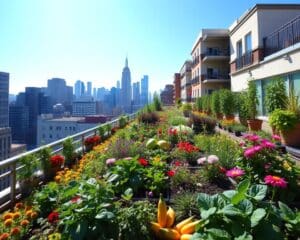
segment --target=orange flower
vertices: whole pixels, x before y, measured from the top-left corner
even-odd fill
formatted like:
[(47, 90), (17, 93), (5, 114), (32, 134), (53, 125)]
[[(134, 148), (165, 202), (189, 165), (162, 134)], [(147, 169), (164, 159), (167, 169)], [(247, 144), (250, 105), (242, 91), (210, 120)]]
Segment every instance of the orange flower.
[(61, 177), (57, 175), (56, 177), (55, 175), (55, 180), (58, 184), (60, 182), (61, 178)]
[(30, 218), (32, 213), (32, 210), (27, 210), (25, 214), (26, 216), (26, 217)]
[(22, 220), (20, 224), (22, 227), (26, 227), (29, 223), (29, 221), (25, 219), (26, 220)]
[(20, 218), (21, 215), (20, 212), (17, 212), (13, 214), (13, 219), (17, 219)]
[(37, 212), (32, 212), (30, 217), (33, 219), (34, 219), (38, 216)]
[(11, 213), (5, 213), (3, 216), (3, 220), (11, 219), (13, 216), (13, 214)]
[(17, 202), (15, 206), (18, 210), (19, 209), (23, 208), (23, 203), (19, 202), (18, 203)]
[(7, 219), (6, 221), (5, 219), (4, 225), (7, 227), (11, 226), (13, 222), (13, 220), (11, 219)]
[(11, 229), (11, 235), (19, 235), (21, 231), (19, 227), (15, 227)]
[(2, 233), (0, 236), (0, 240), (5, 240), (9, 238), (9, 234), (7, 233)]
[(26, 206), (25, 209), (27, 211), (32, 209), (32, 206)]

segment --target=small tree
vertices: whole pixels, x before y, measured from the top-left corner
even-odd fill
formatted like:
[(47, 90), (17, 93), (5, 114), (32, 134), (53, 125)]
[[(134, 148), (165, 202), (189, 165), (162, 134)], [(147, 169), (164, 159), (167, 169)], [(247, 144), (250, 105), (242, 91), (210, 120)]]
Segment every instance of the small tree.
[(235, 109), (235, 102), (233, 93), (230, 90), (226, 89), (222, 89), (220, 93), (220, 107), (221, 111), (226, 117), (230, 117), (234, 115)]
[(272, 79), (270, 84), (267, 86), (266, 90), (266, 94), (264, 102), (268, 113), (272, 113), (275, 109), (285, 109), (287, 99), (286, 88), (283, 78), (274, 78), (276, 79)]
[(162, 111), (162, 105), (160, 100), (157, 94), (154, 94), (153, 100), (153, 104), (155, 111)]
[(196, 100), (195, 107), (197, 111), (202, 111), (203, 109), (203, 102), (201, 97), (200, 97), (196, 98)]
[(257, 115), (257, 106), (259, 102), (258, 99), (256, 85), (254, 81), (253, 80), (249, 80), (248, 82), (247, 97), (247, 102), (248, 114), (250, 118), (251, 119), (255, 119)]
[(211, 109), (214, 115), (216, 116), (221, 113), (220, 102), (220, 95), (219, 91), (214, 91), (211, 96)]

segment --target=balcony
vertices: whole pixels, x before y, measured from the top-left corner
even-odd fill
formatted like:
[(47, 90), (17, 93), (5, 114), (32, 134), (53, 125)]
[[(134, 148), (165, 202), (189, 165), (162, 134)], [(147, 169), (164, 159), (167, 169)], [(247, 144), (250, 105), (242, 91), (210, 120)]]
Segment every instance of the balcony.
[(298, 16), (298, 17), (289, 22), (276, 31), (264, 38), (263, 43), (264, 41), (264, 55), (265, 57), (295, 44), (300, 42), (300, 16)]
[(205, 83), (226, 83), (230, 82), (230, 77), (228, 73), (226, 74), (206, 74), (202, 75), (202, 82)]
[(236, 70), (239, 70), (248, 66), (252, 64), (253, 62), (253, 53), (251, 52), (247, 52), (249, 53), (246, 53), (240, 57), (235, 60), (236, 64)]
[(230, 57), (229, 52), (229, 50), (221, 50), (215, 49), (212, 51), (206, 51), (202, 58), (202, 62), (217, 61), (229, 61)]
[(197, 56), (197, 58), (196, 56), (194, 60), (193, 58), (192, 64), (192, 68), (194, 68), (198, 63), (199, 65), (200, 60), (200, 56)]
[(190, 84), (192, 85), (200, 83), (199, 82), (199, 76), (196, 76), (196, 77), (192, 79)]

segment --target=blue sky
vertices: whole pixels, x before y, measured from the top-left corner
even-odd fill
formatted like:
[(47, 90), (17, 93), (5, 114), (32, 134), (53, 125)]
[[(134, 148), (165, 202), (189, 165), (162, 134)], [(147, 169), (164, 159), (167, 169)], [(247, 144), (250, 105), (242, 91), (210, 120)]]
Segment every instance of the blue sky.
[(191, 48), (201, 28), (228, 28), (233, 22), (237, 18), (256, 3), (299, 3), (299, 1), (289, 1), (215, 0), (204, 1), (200, 0), (0, 0), (0, 27), (1, 31), (0, 44), (0, 71), (5, 71), (11, 73), (10, 86), (10, 93), (17, 93), (24, 90), (25, 86), (46, 86), (47, 79), (54, 77), (65, 78), (69, 85), (73, 85), (76, 80), (92, 81), (94, 87), (112, 87), (121, 77), (121, 72), (124, 65), (124, 60), (127, 53), (133, 81), (139, 81), (144, 74), (149, 74), (151, 91), (162, 89), (165, 84), (172, 82), (174, 72), (178, 71), (185, 60), (190, 57)]

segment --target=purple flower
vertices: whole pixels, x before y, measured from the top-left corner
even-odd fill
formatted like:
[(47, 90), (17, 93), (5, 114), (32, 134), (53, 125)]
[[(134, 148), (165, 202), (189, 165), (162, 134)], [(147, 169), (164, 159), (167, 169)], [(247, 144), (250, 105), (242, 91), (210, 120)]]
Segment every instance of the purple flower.
[(244, 170), (241, 169), (237, 167), (235, 167), (231, 169), (226, 172), (226, 176), (233, 178), (239, 177), (245, 174)]
[(258, 145), (257, 145), (253, 147), (256, 153), (262, 150), (264, 148), (262, 146)]
[(200, 165), (204, 164), (206, 161), (206, 157), (202, 157), (202, 158), (197, 159), (197, 163)]
[(151, 191), (149, 192), (148, 193), (148, 197), (151, 197), (149, 198), (153, 197), (153, 192)]
[(111, 158), (106, 160), (106, 165), (113, 165), (116, 161), (116, 159), (115, 158)]
[(256, 142), (261, 138), (257, 135), (253, 134), (254, 135), (247, 135), (244, 137), (250, 141), (255, 142)]
[(275, 144), (265, 139), (264, 138), (261, 142), (261, 146), (264, 148), (268, 148), (271, 149), (275, 148)]
[(276, 141), (281, 141), (281, 137), (278, 135), (274, 134), (273, 136), (272, 134), (272, 139), (274, 139)]
[(244, 151), (244, 156), (247, 158), (252, 158), (256, 153), (255, 149), (253, 148), (255, 147), (251, 147), (247, 149)]
[(215, 155), (210, 155), (209, 157), (208, 155), (207, 162), (210, 164), (212, 164), (219, 161), (219, 158)]

